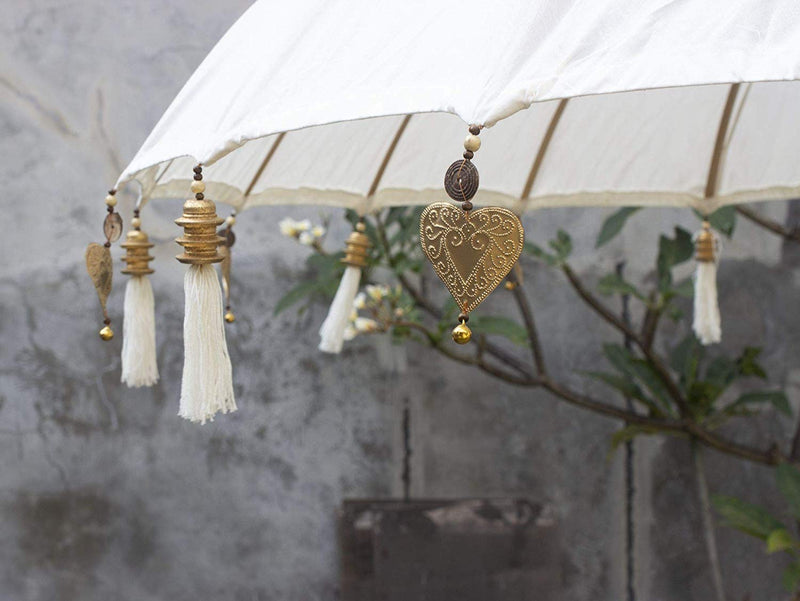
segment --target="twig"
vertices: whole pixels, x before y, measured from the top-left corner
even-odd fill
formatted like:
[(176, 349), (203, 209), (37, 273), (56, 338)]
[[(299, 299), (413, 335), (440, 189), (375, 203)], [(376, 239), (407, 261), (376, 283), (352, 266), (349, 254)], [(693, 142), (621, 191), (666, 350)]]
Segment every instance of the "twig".
[(547, 374), (546, 366), (543, 353), (540, 342), (532, 308), (528, 299), (524, 286), (514, 274), (513, 279), (514, 284), (512, 292), (524, 322), (535, 366), (538, 374), (543, 376)]
[(800, 232), (797, 228), (789, 229), (774, 221), (761, 215), (747, 206), (737, 205), (736, 212), (756, 224), (788, 240), (796, 243), (800, 243)]
[(619, 330), (639, 348), (655, 370), (683, 416), (691, 416), (691, 411), (679, 387), (673, 379), (666, 366), (661, 360), (635, 331), (623, 322), (619, 317), (606, 307), (585, 287), (576, 274), (568, 264), (564, 263), (562, 269), (571, 285), (585, 302), (610, 324)]

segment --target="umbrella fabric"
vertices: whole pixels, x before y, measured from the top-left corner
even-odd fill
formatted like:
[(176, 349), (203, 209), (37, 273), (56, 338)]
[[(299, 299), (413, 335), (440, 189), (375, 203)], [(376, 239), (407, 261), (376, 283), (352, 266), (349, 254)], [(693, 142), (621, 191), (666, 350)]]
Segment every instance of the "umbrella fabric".
[[(466, 122), (486, 125), (476, 163), (482, 175), (478, 202), (520, 209), (560, 205), (690, 205), (709, 210), (721, 204), (794, 196), (800, 192), (793, 151), (800, 132), (800, 82), (800, 15), (794, 1), (710, 0), (630, 2), (626, 0), (405, 1), (400, 3), (260, 0), (231, 28), (190, 79), (119, 179), (140, 181), (145, 198), (186, 195), (194, 162), (204, 163), (209, 197), (242, 208), (262, 204), (321, 204), (367, 210), (380, 206), (424, 204), (445, 198), (440, 181), (445, 167), (459, 155)], [(720, 144), (716, 136), (727, 106), (728, 122)], [(753, 82), (732, 90), (725, 82)]]

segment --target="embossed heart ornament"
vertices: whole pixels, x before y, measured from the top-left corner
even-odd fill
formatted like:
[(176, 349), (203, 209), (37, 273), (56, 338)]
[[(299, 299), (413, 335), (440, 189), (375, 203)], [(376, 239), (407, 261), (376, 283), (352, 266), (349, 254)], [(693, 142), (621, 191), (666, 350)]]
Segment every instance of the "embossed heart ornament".
[(506, 277), (521, 254), (524, 240), (524, 230), (519, 218), (508, 209), (497, 207), (487, 207), (467, 212), (447, 202), (430, 204), (421, 214), (420, 225), (420, 240), (423, 251), (463, 312), (468, 313), (478, 306)]

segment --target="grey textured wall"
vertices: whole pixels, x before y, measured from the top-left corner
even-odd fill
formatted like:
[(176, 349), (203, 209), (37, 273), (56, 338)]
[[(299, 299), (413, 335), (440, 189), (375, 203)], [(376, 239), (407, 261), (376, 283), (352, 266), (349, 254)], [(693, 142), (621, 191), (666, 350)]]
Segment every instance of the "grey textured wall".
[[(148, 208), (147, 228), (158, 244), (155, 277), (161, 384), (149, 390), (129, 390), (119, 385), (120, 337), (105, 345), (96, 338), (101, 314), (81, 261), (86, 242), (100, 240), (104, 193), (202, 57), (248, 4), (247, 0), (0, 1), (0, 163), (3, 216), (0, 295), (0, 598), (33, 600), (334, 600), (337, 596), (336, 511), (343, 497), (394, 496), (400, 492), (400, 410), (408, 398), (413, 418), (413, 494), (422, 497), (521, 495), (552, 507), (560, 528), (563, 598), (573, 601), (624, 598), (624, 494), (620, 454), (607, 460), (608, 438), (618, 424), (565, 405), (540, 392), (515, 390), (425, 351), (411, 354), (406, 374), (392, 374), (374, 360), (377, 341), (359, 340), (338, 358), (318, 354), (316, 332), (325, 308), (273, 317), (272, 307), (298, 276), (305, 250), (278, 235), (275, 220), (286, 214), (319, 218), (316, 210), (263, 209), (240, 218), (234, 272), (238, 319), (229, 336), (240, 411), (201, 428), (176, 418), (181, 362), (182, 268), (173, 259), (177, 202)], [(688, 449), (684, 441), (637, 441), (636, 580), (639, 600), (709, 600), (711, 591)], [(727, 246), (721, 276), (726, 347), (761, 344), (774, 382), (788, 386), (793, 402), (798, 401), (798, 253), (744, 222)], [(577, 268), (591, 281), (625, 257), (631, 278), (645, 277), (653, 260), (656, 235), (678, 222), (694, 229), (696, 220), (685, 211), (651, 210), (634, 218), (626, 233), (600, 254), (592, 250), (602, 210), (558, 210), (527, 217), (528, 235), (544, 241), (562, 226), (573, 232)], [(616, 337), (581, 305), (557, 274), (532, 266), (526, 274), (536, 305), (552, 371), (561, 376), (599, 365), (599, 342)], [(766, 560), (759, 545), (734, 532), (719, 531), (723, 573), (731, 600), (780, 598), (780, 560)], [(712, 489), (775, 504), (770, 471), (711, 453), (707, 455)], [(734, 433), (745, 441), (789, 440), (792, 425), (768, 415)], [(118, 276), (110, 307), (120, 334), (123, 277)], [(511, 310), (510, 300), (499, 292), (486, 309)], [(787, 219), (786, 204), (763, 206), (774, 219)], [(130, 197), (119, 208), (130, 216)]]

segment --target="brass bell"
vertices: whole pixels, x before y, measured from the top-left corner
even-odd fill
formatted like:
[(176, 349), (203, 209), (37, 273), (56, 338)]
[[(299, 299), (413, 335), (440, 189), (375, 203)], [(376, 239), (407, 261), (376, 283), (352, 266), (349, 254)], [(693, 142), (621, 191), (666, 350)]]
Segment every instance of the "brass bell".
[(468, 343), (471, 339), (472, 334), (470, 329), (464, 322), (458, 324), (452, 331), (452, 337), (454, 341), (458, 344), (462, 345)]

